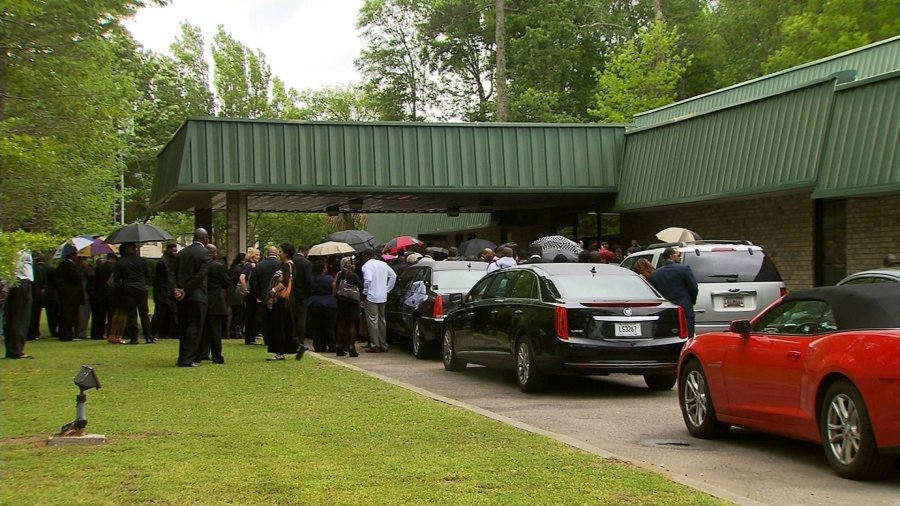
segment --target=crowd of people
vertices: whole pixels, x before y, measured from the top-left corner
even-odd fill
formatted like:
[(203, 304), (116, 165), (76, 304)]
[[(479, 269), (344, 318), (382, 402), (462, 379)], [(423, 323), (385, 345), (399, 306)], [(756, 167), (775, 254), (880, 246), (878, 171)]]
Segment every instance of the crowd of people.
[[(289, 354), (302, 359), (309, 338), (314, 351), (357, 358), (357, 342), (367, 341), (364, 351), (372, 354), (389, 351), (384, 310), (387, 297), (402, 271), (417, 262), (437, 260), (426, 254), (401, 250), (389, 255), (370, 250), (351, 256), (307, 257), (307, 248), (286, 242), (260, 250), (253, 248), (237, 255), (228, 267), (204, 228), (196, 229), (192, 243), (179, 251), (175, 242), (167, 244), (151, 278), (149, 265), (134, 243), (121, 244), (118, 255), (111, 253), (90, 262), (75, 252), (67, 253), (55, 267), (49, 255), (35, 257), (22, 251), (16, 273), (19, 283), (2, 288), (6, 359), (32, 358), (24, 350), (26, 341), (40, 338), (41, 318), (45, 313), (50, 336), (66, 342), (82, 339), (106, 340), (116, 344), (154, 344), (159, 339), (179, 339), (178, 367), (198, 367), (204, 360), (224, 365), (223, 338), (242, 339), (246, 345), (265, 344), (271, 361), (285, 360)], [(486, 262), (485, 273), (519, 264), (553, 262), (618, 263), (624, 254), (617, 244), (593, 243), (574, 258), (560, 253), (549, 260), (538, 243), (522, 249), (511, 243), (482, 250), (476, 257), (462, 257), (455, 246), (436, 259)], [(665, 263), (657, 269), (645, 259), (638, 260), (632, 268), (668, 299), (685, 309), (689, 331), (693, 335), (697, 284), (690, 267), (681, 263), (679, 251), (669, 248), (663, 253)], [(148, 282), (152, 277), (154, 309), (151, 319), (148, 298)], [(641, 251), (642, 246), (634, 239), (625, 254)], [(896, 264), (896, 258), (889, 254), (884, 265)]]

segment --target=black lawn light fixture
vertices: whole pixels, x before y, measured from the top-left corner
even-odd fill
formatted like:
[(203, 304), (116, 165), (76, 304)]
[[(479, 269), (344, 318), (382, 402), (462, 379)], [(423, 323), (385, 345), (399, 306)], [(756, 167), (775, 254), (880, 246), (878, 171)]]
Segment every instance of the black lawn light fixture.
[(84, 364), (74, 378), (74, 384), (80, 389), (80, 393), (76, 397), (76, 418), (74, 421), (62, 426), (59, 436), (84, 436), (87, 423), (86, 414), (86, 398), (85, 391), (94, 388), (101, 388), (100, 382), (93, 368)]

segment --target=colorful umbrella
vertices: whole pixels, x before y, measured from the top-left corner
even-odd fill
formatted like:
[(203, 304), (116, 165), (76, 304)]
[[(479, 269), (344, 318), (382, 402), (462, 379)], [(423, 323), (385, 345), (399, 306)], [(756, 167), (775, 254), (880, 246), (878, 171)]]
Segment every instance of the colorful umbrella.
[(78, 252), (84, 248), (90, 246), (94, 239), (92, 236), (82, 235), (84, 236), (79, 236), (73, 237), (60, 245), (52, 257), (55, 259), (64, 258), (70, 254)]
[(79, 250), (78, 251), (79, 255), (88, 256), (96, 256), (105, 255), (111, 253), (115, 253), (114, 249), (99, 238), (97, 238), (87, 246)]
[(383, 253), (389, 253), (393, 255), (398, 254), (400, 250), (406, 250), (424, 247), (424, 243), (416, 238), (411, 236), (399, 236), (386, 243), (382, 250)]

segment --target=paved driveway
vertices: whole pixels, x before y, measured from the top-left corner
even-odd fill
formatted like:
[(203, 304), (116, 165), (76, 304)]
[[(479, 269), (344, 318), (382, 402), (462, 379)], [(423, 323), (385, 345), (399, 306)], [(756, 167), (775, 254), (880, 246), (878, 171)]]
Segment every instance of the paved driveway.
[(900, 463), (891, 479), (874, 483), (854, 482), (838, 478), (829, 470), (822, 447), (764, 434), (734, 429), (728, 440), (706, 441), (691, 438), (682, 422), (675, 391), (653, 392), (646, 389), (641, 378), (624, 376), (558, 379), (546, 393), (534, 395), (520, 392), (511, 373), (470, 365), (464, 372), (452, 373), (444, 370), (439, 359), (419, 361), (404, 347), (394, 346), (389, 354), (362, 354), (356, 359), (326, 357), (364, 370), (394, 382), (487, 411), (510, 423), (519, 423), (552, 433), (556, 438), (602, 455), (612, 455), (667, 473), (675, 480), (739, 503), (788, 505), (793, 504), (900, 505)]

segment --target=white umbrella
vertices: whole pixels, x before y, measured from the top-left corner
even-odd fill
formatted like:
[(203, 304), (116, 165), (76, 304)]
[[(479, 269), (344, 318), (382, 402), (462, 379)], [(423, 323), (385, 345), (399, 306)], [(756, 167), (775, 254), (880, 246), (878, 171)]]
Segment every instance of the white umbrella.
[(669, 227), (657, 233), (656, 237), (662, 241), (669, 243), (685, 242), (688, 243), (695, 242), (701, 239), (700, 235), (688, 229), (681, 227)]
[(353, 253), (357, 252), (353, 247), (346, 243), (340, 242), (331, 241), (319, 244), (318, 244), (311, 247), (308, 252), (308, 256), (323, 256), (339, 254)]
[(552, 261), (557, 255), (562, 254), (570, 261), (576, 261), (583, 249), (579, 244), (563, 236), (557, 235), (542, 237), (534, 241), (532, 245), (537, 244), (541, 246), (543, 251), (541, 256), (548, 261)]

